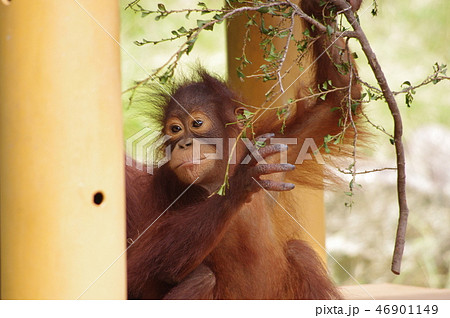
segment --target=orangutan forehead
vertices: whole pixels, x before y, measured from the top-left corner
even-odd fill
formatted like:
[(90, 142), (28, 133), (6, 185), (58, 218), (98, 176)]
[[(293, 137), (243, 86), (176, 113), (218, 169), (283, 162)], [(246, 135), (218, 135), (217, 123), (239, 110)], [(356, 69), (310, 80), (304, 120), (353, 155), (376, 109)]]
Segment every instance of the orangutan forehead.
[(183, 118), (187, 116), (192, 116), (200, 114), (204, 114), (209, 117), (216, 117), (217, 115), (216, 111), (217, 106), (211, 103), (205, 104), (197, 103), (185, 103), (187, 104), (175, 105), (171, 105), (172, 107), (168, 112), (168, 117), (174, 117)]

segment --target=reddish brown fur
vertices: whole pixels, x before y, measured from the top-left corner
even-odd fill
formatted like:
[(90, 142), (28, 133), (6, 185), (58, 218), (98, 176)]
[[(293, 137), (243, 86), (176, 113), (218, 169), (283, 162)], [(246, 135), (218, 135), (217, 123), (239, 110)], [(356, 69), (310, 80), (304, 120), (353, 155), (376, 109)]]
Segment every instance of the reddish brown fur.
[[(128, 281), (130, 298), (153, 299), (339, 299), (340, 295), (330, 280), (320, 259), (306, 243), (279, 232), (283, 230), (283, 224), (275, 224), (272, 214), (275, 202), (262, 191), (247, 191), (248, 184), (242, 177), (244, 169), (230, 177), (230, 188), (225, 198), (215, 195), (209, 197), (203, 189), (195, 185), (170, 208), (162, 214), (171, 203), (187, 186), (180, 183), (174, 173), (165, 165), (152, 176), (127, 166), (127, 236), (134, 239), (143, 234), (128, 251)], [(324, 135), (339, 133), (338, 121), (343, 116), (341, 111), (331, 111), (332, 108), (342, 106), (348, 92), (335, 92), (328, 95), (326, 101), (318, 100), (298, 103), (294, 115), (289, 119), (286, 133), (282, 137), (296, 136), (300, 139), (299, 147), (289, 147), (289, 161), (293, 161), (304, 138), (314, 138), (317, 145), (322, 144)], [(306, 186), (319, 187), (323, 186), (323, 167), (313, 160), (305, 162), (294, 171), (287, 174), (287, 179)], [(336, 87), (348, 86), (349, 75), (339, 74), (326, 53), (319, 59), (315, 83), (319, 84), (331, 79)], [(353, 133), (349, 128), (344, 143), (334, 147), (331, 152), (338, 156), (348, 156)], [(280, 127), (273, 124), (273, 118), (262, 118), (264, 130), (257, 133), (278, 132)], [(331, 40), (323, 35), (314, 45), (316, 57)], [(302, 1), (304, 11), (319, 13), (316, 0)], [(212, 82), (211, 91), (223, 90), (221, 100), (233, 95), (219, 83)], [(221, 121), (229, 123), (232, 109), (228, 108), (222, 111)], [(352, 90), (352, 97), (358, 99), (361, 89), (355, 84)], [(225, 137), (237, 136), (233, 127), (223, 131)], [(337, 59), (337, 49), (333, 47), (330, 54), (333, 59)], [(302, 90), (298, 97), (307, 96)], [(338, 41), (338, 45), (342, 46), (344, 42)]]
[[(168, 211), (148, 229), (148, 235), (143, 235), (129, 251), (129, 267), (128, 278), (131, 298), (154, 299), (338, 299), (339, 294), (327, 277), (323, 265), (310, 247), (300, 241), (282, 242), (277, 237), (275, 228), (271, 221), (270, 209), (271, 203), (263, 191), (254, 194), (251, 202), (246, 204), (229, 202), (224, 212), (237, 212), (228, 219), (221, 214), (218, 207), (205, 210), (204, 204), (215, 206), (211, 198), (199, 204), (186, 207), (181, 215), (175, 211)], [(142, 219), (147, 219), (144, 224), (151, 224), (161, 212), (148, 207), (144, 210), (157, 212)], [(199, 273), (199, 266), (205, 266), (210, 269)], [(179, 242), (180, 249), (170, 249)], [(154, 193), (153, 199), (165, 193)], [(134, 200), (130, 194), (127, 200)], [(154, 254), (164, 258), (154, 258)]]
[[(296, 137), (298, 141), (297, 146), (289, 146), (288, 162), (294, 163), (305, 138), (313, 138), (317, 146), (322, 146), (325, 136), (337, 134), (343, 130), (338, 124), (340, 119), (346, 116), (349, 121), (347, 102), (349, 92), (347, 89), (328, 93), (324, 101), (317, 97), (313, 99), (309, 98), (297, 102), (295, 108), (290, 110), (294, 115), (288, 118), (285, 134), (277, 134), (277, 137)], [(341, 38), (330, 37), (326, 35), (320, 36), (317, 31), (312, 31), (310, 36), (319, 38), (313, 44), (314, 56), (319, 58), (316, 62), (317, 68), (314, 81), (318, 86), (330, 80), (335, 88), (348, 87), (350, 80), (350, 73), (344, 74), (340, 73), (334, 65), (344, 62), (352, 62), (356, 74), (356, 66), (353, 59), (348, 56), (349, 52), (345, 48), (345, 41)], [(352, 152), (355, 133), (351, 126), (345, 132), (343, 142), (335, 145), (332, 141), (327, 145), (331, 151), (331, 156), (327, 156), (322, 148), (321, 153), (326, 163), (331, 165), (325, 166), (318, 164), (316, 160), (307, 160), (297, 167), (295, 171), (287, 175), (287, 179), (308, 187), (321, 188), (327, 183), (331, 184), (340, 181), (330, 167), (334, 167), (332, 159), (350, 157)], [(320, 0), (303, 0), (300, 4), (304, 12), (319, 19), (323, 13), (328, 14), (329, 4), (319, 6)], [(368, 137), (365, 127), (361, 125), (361, 105), (351, 114), (358, 130), (358, 144), (365, 146)], [(273, 115), (259, 119), (258, 126), (271, 131), (280, 131), (281, 123), (273, 120)], [(359, 100), (361, 96), (361, 87), (353, 76), (352, 81), (351, 96), (353, 100)], [(298, 99), (306, 98), (310, 93), (309, 88), (303, 87), (298, 94)], [(361, 4), (361, 0), (351, 0), (351, 4), (355, 12)], [(315, 94), (318, 87), (311, 87)], [(334, 23), (328, 20), (320, 22)], [(343, 49), (344, 55), (339, 54)]]

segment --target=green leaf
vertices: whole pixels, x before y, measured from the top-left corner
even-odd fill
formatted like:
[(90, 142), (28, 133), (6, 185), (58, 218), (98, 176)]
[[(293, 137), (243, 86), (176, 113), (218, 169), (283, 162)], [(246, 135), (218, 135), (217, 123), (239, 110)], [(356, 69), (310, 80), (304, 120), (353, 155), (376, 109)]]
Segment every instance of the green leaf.
[(280, 57), (279, 56), (276, 52), (276, 49), (273, 43), (271, 43), (270, 51), (268, 56), (265, 59), (266, 61), (271, 62), (276, 60)]
[(279, 39), (280, 38), (284, 38), (288, 36), (290, 32), (287, 30), (285, 31), (284, 31), (278, 34)]
[(329, 25), (327, 25), (326, 28), (327, 34), (330, 35), (334, 33), (334, 29)]
[(352, 189), (354, 188), (354, 179), (352, 179), (349, 184), (349, 188)]
[(272, 40), (272, 39), (268, 37), (266, 38), (260, 42), (261, 47), (262, 46), (265, 46), (271, 42)]
[(279, 120), (283, 117), (281, 116), (285, 117), (284, 116), (287, 112), (288, 111), (287, 108), (280, 108), (282, 109), (278, 109), (276, 113), (277, 116)]
[(406, 85), (407, 86), (412, 86), (410, 81), (404, 81), (401, 85), (402, 87)]
[(263, 13), (267, 13), (269, 12), (269, 8), (267, 7), (262, 7), (258, 9), (257, 12)]
[(324, 141), (323, 145), (326, 153), (330, 153), (331, 152), (328, 146), (328, 142), (332, 141), (333, 140), (333, 136), (332, 136), (328, 134), (328, 135), (324, 137)]
[(226, 189), (228, 185), (228, 180), (226, 180), (221, 186), (217, 192), (218, 195), (221, 196), (225, 196), (226, 192)]
[(376, 1), (373, 1), (373, 7), (371, 11), (371, 13), (373, 16), (377, 16), (378, 12), (378, 5)]
[(246, 22), (246, 27), (253, 26), (251, 25), (256, 25), (255, 21), (251, 18), (250, 17), (247, 23)]
[(187, 44), (186, 53), (187, 55), (191, 52), (197, 39), (196, 37), (191, 39), (187, 42), (185, 43)]
[(253, 112), (249, 111), (246, 109), (245, 108), (243, 113), (244, 117), (248, 119), (252, 117), (254, 114)]
[(361, 105), (357, 102), (355, 102), (351, 104), (351, 108), (352, 112), (353, 113), (355, 114), (358, 107), (359, 106)]
[(165, 84), (168, 80), (168, 78), (169, 78), (167, 73), (164, 74), (159, 77), (159, 80), (161, 84)]
[(217, 20), (219, 20), (215, 23), (220, 24), (224, 21), (224, 14), (215, 14), (213, 18), (213, 19)]
[(334, 140), (333, 144), (336, 145), (337, 145), (342, 142), (343, 138), (343, 134), (341, 134)]
[(349, 64), (346, 62), (344, 62), (341, 64), (334, 63), (335, 66), (340, 74), (344, 75), (348, 74), (349, 68)]
[(267, 142), (261, 141), (256, 141), (255, 143), (255, 147), (258, 149), (265, 147), (266, 143)]
[(414, 99), (412, 95), (413, 94), (410, 90), (410, 92), (407, 92), (405, 96), (405, 102), (408, 108), (410, 108)]
[(270, 30), (265, 27), (265, 22), (262, 18), (260, 28), (260, 32), (265, 35), (269, 34)]
[(275, 80), (277, 78), (273, 76), (272, 76), (269, 74), (265, 74), (263, 78), (263, 82), (266, 82), (271, 80)]
[(327, 134), (324, 138), (324, 142), (328, 143), (330, 141), (333, 139), (333, 136), (332, 136), (328, 134), (328, 136)]
[[(201, 28), (205, 25), (211, 22), (211, 20), (197, 20), (197, 25), (200, 29)], [(204, 28), (204, 30), (208, 30), (212, 31), (214, 26), (214, 24), (212, 24)]]
[(298, 51), (302, 53), (306, 50), (308, 45), (308, 41), (304, 40), (300, 40), (302, 41), (298, 41), (296, 47), (297, 45), (297, 51)]
[(164, 4), (160, 3), (158, 3), (158, 5), (157, 5), (159, 10), (165, 12), (167, 11)]

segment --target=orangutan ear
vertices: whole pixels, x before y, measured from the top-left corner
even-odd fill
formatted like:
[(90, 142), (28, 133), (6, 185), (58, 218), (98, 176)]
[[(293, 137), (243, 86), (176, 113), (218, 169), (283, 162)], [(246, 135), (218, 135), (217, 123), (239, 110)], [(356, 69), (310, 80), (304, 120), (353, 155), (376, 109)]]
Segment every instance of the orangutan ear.
[(239, 107), (237, 108), (236, 108), (234, 112), (235, 112), (236, 119), (237, 125), (239, 129), (243, 129), (245, 126), (245, 118), (244, 113), (248, 110), (244, 107)]

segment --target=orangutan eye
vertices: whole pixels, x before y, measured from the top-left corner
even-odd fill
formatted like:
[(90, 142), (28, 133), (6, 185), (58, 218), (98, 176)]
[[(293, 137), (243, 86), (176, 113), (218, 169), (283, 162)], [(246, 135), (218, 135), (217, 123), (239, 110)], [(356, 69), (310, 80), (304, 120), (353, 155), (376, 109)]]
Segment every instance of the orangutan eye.
[(181, 131), (183, 129), (178, 125), (173, 125), (171, 126), (171, 130), (173, 133), (177, 133)]
[(203, 122), (202, 120), (195, 120), (194, 122), (193, 120), (192, 126), (196, 128), (198, 128), (202, 126)]

